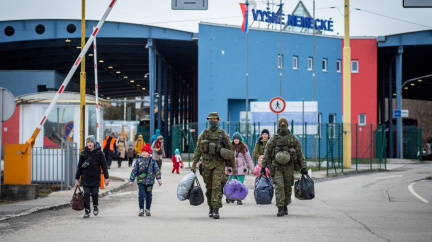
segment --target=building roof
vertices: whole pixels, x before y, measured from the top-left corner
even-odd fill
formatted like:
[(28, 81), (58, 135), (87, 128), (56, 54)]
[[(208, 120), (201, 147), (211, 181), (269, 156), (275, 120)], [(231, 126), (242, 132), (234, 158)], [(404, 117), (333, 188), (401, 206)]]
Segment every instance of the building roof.
[[(112, 97), (110, 98), (148, 95), (149, 85), (148, 75), (149, 71), (149, 51), (146, 47), (148, 39), (152, 39), (157, 53), (167, 65), (186, 80), (190, 80), (196, 77), (198, 61), (198, 50), (195, 33), (150, 26), (106, 21), (101, 28), (96, 38), (97, 48), (99, 93), (104, 97)], [(81, 20), (21, 20), (17, 21), (0, 21), (0, 49), (0, 70), (54, 70), (66, 76), (72, 67), (80, 52), (81, 38)], [(86, 72), (86, 85), (89, 90), (94, 90), (94, 69), (93, 48), (89, 48), (85, 58)], [(86, 21), (86, 37), (92, 33), (92, 28), (97, 25), (97, 21)], [(80, 79), (80, 70), (76, 70), (71, 81), (78, 84)]]

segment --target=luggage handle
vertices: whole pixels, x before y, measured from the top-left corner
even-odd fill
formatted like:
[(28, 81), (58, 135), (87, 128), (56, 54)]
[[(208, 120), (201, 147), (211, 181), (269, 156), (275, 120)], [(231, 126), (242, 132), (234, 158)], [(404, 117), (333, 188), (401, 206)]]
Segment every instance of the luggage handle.
[(74, 193), (75, 194), (77, 194), (76, 190), (78, 189), (80, 191), (77, 193), (82, 193), (81, 188), (80, 190), (80, 186), (76, 186)]

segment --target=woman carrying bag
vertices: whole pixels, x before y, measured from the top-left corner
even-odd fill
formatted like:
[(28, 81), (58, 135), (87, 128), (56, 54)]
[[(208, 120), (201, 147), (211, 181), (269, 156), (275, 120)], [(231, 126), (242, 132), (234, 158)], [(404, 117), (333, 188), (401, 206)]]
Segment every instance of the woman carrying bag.
[[(253, 163), (247, 147), (242, 141), (242, 135), (238, 132), (233, 133), (232, 150), (234, 151), (235, 157), (235, 162), (238, 173), (236, 175), (238, 176), (231, 177), (235, 179), (237, 177), (239, 181), (243, 184), (244, 182), (245, 176), (247, 173), (247, 168), (249, 165), (249, 169), (254, 170), (254, 165)], [(232, 167), (227, 166), (225, 169), (225, 174), (228, 176), (232, 176), (233, 174), (234, 176)], [(241, 201), (237, 201), (238, 206), (239, 205), (243, 205)]]
[(81, 184), (84, 189), (84, 201), (85, 213), (83, 218), (90, 218), (90, 196), (92, 197), (93, 205), (93, 213), (96, 217), (99, 213), (98, 204), (98, 197), (101, 175), (101, 168), (104, 175), (105, 180), (104, 181), (106, 187), (109, 183), (109, 177), (107, 165), (104, 154), (101, 149), (99, 145), (96, 146), (97, 143), (94, 136), (92, 134), (86, 138), (86, 147), (82, 152), (80, 156), (77, 168), (76, 177), (75, 175), (76, 181), (75, 186), (80, 186), (79, 180), (81, 176)]

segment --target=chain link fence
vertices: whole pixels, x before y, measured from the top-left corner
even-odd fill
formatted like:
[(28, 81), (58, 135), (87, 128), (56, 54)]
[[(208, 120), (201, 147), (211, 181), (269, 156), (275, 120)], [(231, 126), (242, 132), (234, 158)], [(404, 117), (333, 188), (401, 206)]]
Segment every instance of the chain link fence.
[[(308, 168), (315, 170), (325, 170), (328, 175), (332, 173), (344, 172), (343, 151), (343, 143), (344, 125), (339, 123), (323, 123), (316, 125), (311, 125), (291, 122), (290, 127), (291, 132), (295, 134), (301, 143), (303, 153), (308, 164)], [(360, 169), (386, 169), (386, 158), (388, 155), (388, 130), (385, 125), (377, 124), (369, 124), (361, 126), (357, 124), (350, 124), (351, 132), (351, 169), (359, 170)], [(173, 125), (171, 130), (172, 134), (171, 144), (174, 149), (178, 149), (183, 153), (187, 154), (187, 159), (191, 160), (193, 155), (198, 137), (203, 130), (208, 127), (208, 123), (191, 123), (183, 125)], [(237, 122), (233, 123), (221, 122), (219, 124), (231, 137), (235, 132), (239, 132), (243, 135), (245, 144), (249, 147), (249, 151), (252, 157), (257, 140), (260, 136), (263, 129), (268, 129), (271, 135), (277, 131), (277, 123), (249, 123), (249, 124)], [(404, 158), (421, 160), (421, 128), (415, 127), (411, 127), (408, 129), (404, 129), (403, 135), (404, 147)], [(256, 159), (254, 161), (256, 165)]]

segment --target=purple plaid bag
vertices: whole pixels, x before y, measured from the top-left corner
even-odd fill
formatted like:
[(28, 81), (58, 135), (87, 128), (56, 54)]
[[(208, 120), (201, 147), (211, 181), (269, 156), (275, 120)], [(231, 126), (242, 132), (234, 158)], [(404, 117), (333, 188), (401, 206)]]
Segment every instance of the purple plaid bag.
[(232, 175), (227, 181), (223, 188), (224, 194), (225, 195), (227, 200), (238, 201), (245, 199), (248, 193), (248, 188), (238, 180), (234, 179), (232, 179)]

